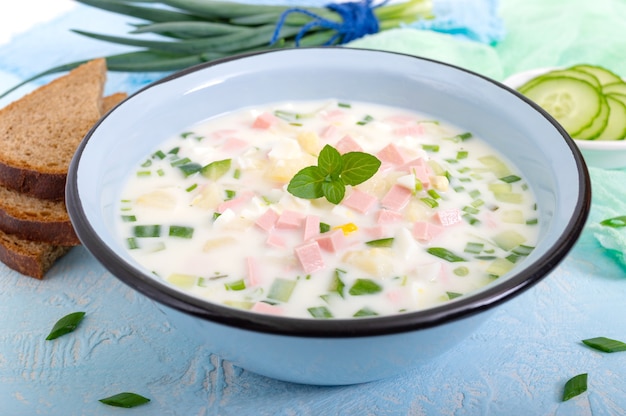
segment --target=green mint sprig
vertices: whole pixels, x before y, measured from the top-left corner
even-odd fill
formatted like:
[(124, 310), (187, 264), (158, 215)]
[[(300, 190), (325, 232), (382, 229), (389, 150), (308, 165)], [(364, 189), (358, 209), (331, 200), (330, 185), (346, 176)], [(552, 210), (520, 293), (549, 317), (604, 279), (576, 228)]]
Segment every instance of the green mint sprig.
[(364, 182), (372, 177), (378, 170), (381, 164), (380, 160), (374, 156), (363, 152), (349, 152), (342, 155), (336, 149), (326, 144), (319, 154), (317, 166), (310, 166), (302, 169), (292, 178), (287, 187), (287, 191), (297, 197), (308, 199), (316, 199), (324, 196), (332, 204), (339, 204), (345, 196), (345, 189), (347, 185), (354, 186)]

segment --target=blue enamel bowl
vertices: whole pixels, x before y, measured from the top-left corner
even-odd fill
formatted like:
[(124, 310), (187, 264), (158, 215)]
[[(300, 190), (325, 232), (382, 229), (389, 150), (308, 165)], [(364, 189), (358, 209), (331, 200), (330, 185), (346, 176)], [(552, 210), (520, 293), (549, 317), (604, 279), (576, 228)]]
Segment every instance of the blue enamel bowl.
[[(546, 277), (569, 252), (582, 231), (590, 206), (590, 179), (580, 152), (565, 131), (540, 108), (511, 89), (495, 81), (457, 67), (413, 56), (370, 50), (339, 48), (305, 48), (279, 50), (239, 56), (200, 65), (174, 74), (139, 91), (112, 110), (88, 133), (71, 163), (66, 190), (67, 205), (73, 225), (83, 244), (112, 274), (159, 305), (179, 331), (202, 338), (210, 350), (238, 366), (263, 375), (292, 382), (323, 385), (353, 384), (386, 378), (427, 363), (477, 330), (494, 310)], [(131, 259), (115, 229), (115, 204), (123, 183), (133, 167), (161, 141), (208, 117), (253, 105), (288, 100), (315, 100), (328, 98), (370, 102), (424, 112), (475, 133), (509, 158), (521, 171), (537, 197), (540, 233), (539, 241), (531, 255), (511, 272), (478, 291), (430, 309), (385, 317), (333, 320), (297, 319), (257, 314), (214, 304), (190, 295), (158, 279)]]

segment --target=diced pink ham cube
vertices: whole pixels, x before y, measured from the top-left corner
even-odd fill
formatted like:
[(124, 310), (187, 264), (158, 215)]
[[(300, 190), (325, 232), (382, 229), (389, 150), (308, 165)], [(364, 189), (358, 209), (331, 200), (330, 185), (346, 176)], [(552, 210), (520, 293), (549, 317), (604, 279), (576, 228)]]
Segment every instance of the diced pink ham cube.
[(401, 151), (394, 143), (390, 143), (378, 152), (376, 155), (381, 161), (390, 163), (394, 165), (404, 165), (405, 161)]
[(335, 147), (340, 154), (357, 151), (360, 152), (363, 150), (359, 144), (350, 136), (346, 135), (336, 143)]
[(443, 226), (447, 227), (461, 222), (462, 220), (461, 212), (458, 208), (448, 209), (440, 210), (433, 216), (436, 221)]
[(334, 253), (339, 251), (346, 246), (347, 242), (344, 232), (340, 229), (332, 231), (320, 235), (320, 236), (315, 239), (319, 245), (320, 248), (326, 251)]
[(386, 237), (388, 237), (388, 228), (382, 225), (377, 225), (377, 226), (365, 228), (364, 231), (373, 239), (380, 239)]
[(306, 241), (310, 239), (315, 237), (320, 234), (320, 220), (319, 216), (313, 215), (307, 215), (304, 222), (304, 227), (303, 240)]
[(423, 134), (424, 132), (424, 128), (423, 126), (418, 124), (413, 124), (415, 125), (410, 125), (399, 127), (393, 130), (393, 134), (399, 136), (418, 136)]
[(430, 187), (430, 179), (432, 171), (429, 167), (417, 166), (411, 168), (411, 172), (415, 175), (416, 179), (418, 179), (426, 189)]
[(369, 194), (364, 192), (357, 189), (352, 189), (352, 191), (341, 203), (345, 206), (354, 210), (361, 213), (367, 213), (374, 205), (377, 201), (377, 198)]
[(420, 157), (419, 158), (413, 159), (407, 162), (402, 166), (402, 170), (409, 171), (410, 171), (415, 167), (421, 167), (427, 170), (428, 170), (431, 175), (433, 174), (432, 169), (428, 163), (424, 158)]
[(391, 188), (385, 195), (381, 200), (381, 205), (385, 208), (396, 211), (402, 210), (407, 204), (412, 196), (412, 192), (408, 189), (400, 185), (396, 184), (391, 187)]
[(285, 237), (276, 232), (272, 230), (273, 231), (270, 231), (266, 240), (266, 244), (273, 247), (281, 249), (287, 247), (287, 243)]
[(255, 120), (252, 126), (253, 128), (262, 129), (269, 129), (272, 125), (278, 121), (278, 118), (272, 114), (268, 112), (264, 112), (258, 116)]
[(344, 118), (346, 113), (343, 110), (339, 109), (332, 109), (334, 110), (327, 111), (323, 116), (326, 120), (331, 121), (336, 121), (340, 120)]
[(259, 266), (258, 262), (255, 258), (251, 257), (246, 257), (247, 280), (249, 286), (255, 286), (259, 285), (262, 281), (262, 277)]
[(376, 217), (376, 222), (381, 225), (390, 224), (403, 220), (403, 215), (399, 212), (393, 210), (387, 209), (382, 209), (377, 212)]
[(255, 222), (255, 224), (262, 229), (268, 232), (274, 227), (280, 215), (273, 210), (274, 209), (268, 208)]
[(430, 241), (432, 240), (444, 232), (444, 227), (431, 223), (423, 221), (418, 221), (414, 223), (413, 234), (415, 238), (421, 241)]
[(313, 273), (322, 269), (326, 266), (325, 265), (320, 246), (316, 241), (310, 241), (294, 248), (295, 254), (301, 265), (305, 273)]
[(223, 213), (226, 209), (230, 209), (234, 211), (239, 208), (246, 204), (251, 200), (254, 195), (254, 193), (250, 191), (246, 192), (243, 192), (241, 195), (229, 200), (223, 202), (218, 205), (217, 210), (218, 213)]
[(229, 138), (225, 140), (221, 147), (222, 150), (227, 152), (232, 151), (234, 151), (242, 149), (248, 146), (248, 142), (242, 140), (235, 137), (229, 137)]
[(272, 305), (265, 302), (258, 302), (253, 305), (254, 306), (250, 309), (255, 312), (273, 315), (283, 315), (284, 313), (283, 308), (277, 305)]
[(295, 229), (300, 228), (305, 217), (304, 214), (295, 211), (289, 210), (285, 210), (279, 217), (275, 225), (276, 228), (285, 229)]

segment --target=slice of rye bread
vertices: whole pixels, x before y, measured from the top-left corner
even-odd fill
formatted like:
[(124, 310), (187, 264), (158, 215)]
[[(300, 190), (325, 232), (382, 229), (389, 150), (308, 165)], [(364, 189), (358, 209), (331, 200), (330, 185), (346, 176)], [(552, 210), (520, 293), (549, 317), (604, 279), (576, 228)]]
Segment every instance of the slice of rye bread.
[(88, 62), (4, 107), (0, 112), (0, 184), (22, 193), (44, 199), (60, 200), (64, 199), (64, 189), (68, 167), (76, 148), (85, 135), (102, 115), (103, 105), (102, 95), (106, 76), (106, 61), (100, 58)]
[(70, 247), (30, 241), (0, 231), (0, 261), (12, 269), (24, 275), (39, 279), (43, 279), (46, 272), (51, 268), (55, 261), (67, 253), (72, 248)]
[[(41, 199), (24, 194), (0, 185), (0, 230), (24, 239), (66, 246), (79, 246), (80, 242), (73, 229), (64, 202)], [(103, 98), (103, 114), (107, 112), (127, 96), (127, 94), (119, 92)]]

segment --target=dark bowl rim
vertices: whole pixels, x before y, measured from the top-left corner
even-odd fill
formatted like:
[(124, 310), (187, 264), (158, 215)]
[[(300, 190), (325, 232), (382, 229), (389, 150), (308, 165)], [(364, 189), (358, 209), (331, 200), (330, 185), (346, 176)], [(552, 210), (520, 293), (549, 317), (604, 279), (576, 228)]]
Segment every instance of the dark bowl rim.
[(520, 294), (542, 280), (565, 258), (580, 236), (589, 213), (591, 201), (591, 183), (586, 164), (580, 151), (566, 131), (542, 108), (515, 90), (493, 79), (455, 65), (428, 58), (402, 53), (360, 48), (328, 47), (302, 47), (262, 51), (235, 55), (190, 67), (171, 74), (144, 87), (129, 96), (125, 101), (155, 86), (216, 65), (257, 55), (278, 54), (296, 50), (349, 50), (355, 53), (371, 53), (400, 55), (449, 67), (483, 79), (515, 95), (537, 111), (553, 125), (563, 138), (570, 149), (578, 171), (578, 196), (572, 217), (550, 251), (541, 256), (529, 267), (508, 277), (506, 281), (483, 290), (478, 294), (460, 298), (446, 304), (418, 311), (371, 318), (345, 319), (308, 319), (273, 316), (245, 311), (209, 302), (180, 291), (149, 277), (134, 267), (120, 260), (99, 237), (88, 221), (78, 193), (77, 172), (81, 156), (97, 128), (117, 106), (95, 124), (80, 144), (70, 164), (66, 186), (66, 205), (72, 223), (81, 242), (92, 255), (112, 274), (127, 285), (155, 301), (166, 306), (195, 317), (223, 325), (256, 332), (287, 336), (319, 338), (344, 338), (376, 336), (394, 334), (430, 328), (475, 315), (492, 308)]

